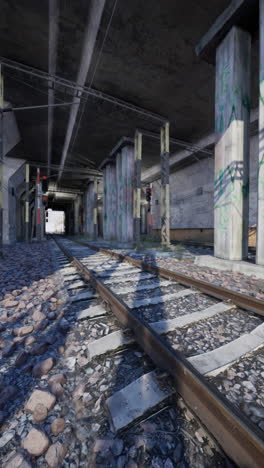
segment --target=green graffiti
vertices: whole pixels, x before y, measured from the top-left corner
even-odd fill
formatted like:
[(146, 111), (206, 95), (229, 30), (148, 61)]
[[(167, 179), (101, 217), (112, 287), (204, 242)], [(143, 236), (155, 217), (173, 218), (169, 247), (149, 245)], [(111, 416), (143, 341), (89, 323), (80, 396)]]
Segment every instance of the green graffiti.
[(219, 223), (219, 227), (221, 230), (225, 230), (227, 229), (228, 219), (229, 221), (228, 212), (228, 207), (225, 205), (219, 207), (219, 217), (218, 219)]

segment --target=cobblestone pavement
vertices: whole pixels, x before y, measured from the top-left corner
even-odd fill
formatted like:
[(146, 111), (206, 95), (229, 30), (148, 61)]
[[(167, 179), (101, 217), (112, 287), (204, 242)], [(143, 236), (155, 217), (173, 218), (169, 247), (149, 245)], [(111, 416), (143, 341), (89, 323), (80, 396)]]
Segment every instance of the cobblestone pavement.
[[(156, 468), (215, 467), (233, 466), (217, 449), (215, 442), (209, 437), (180, 399), (177, 405), (169, 400), (153, 414), (119, 434), (113, 432), (105, 404), (106, 398), (138, 377), (153, 369), (153, 364), (135, 344), (128, 350), (119, 351), (90, 361), (86, 353), (87, 344), (118, 329), (119, 325), (111, 315), (90, 320), (76, 321), (76, 314), (89, 305), (99, 303), (97, 299), (72, 303), (67, 288), (69, 281), (65, 281), (58, 262), (58, 250), (52, 240), (29, 245), (21, 244), (4, 250), (4, 259), (0, 261), (0, 463), (4, 468), (55, 467), (101, 467), (133, 468), (150, 467)], [(65, 262), (65, 267), (73, 277), (72, 281), (80, 279), (72, 267)], [(78, 287), (77, 291), (88, 290)]]

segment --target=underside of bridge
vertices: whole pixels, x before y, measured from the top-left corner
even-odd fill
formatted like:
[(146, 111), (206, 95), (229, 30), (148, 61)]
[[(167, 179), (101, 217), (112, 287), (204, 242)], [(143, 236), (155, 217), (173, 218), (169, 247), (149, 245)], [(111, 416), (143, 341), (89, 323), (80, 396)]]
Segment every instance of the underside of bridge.
[(1, 117), (0, 182), (1, 202), (0, 209), (1, 243), (8, 244), (21, 240), (41, 239), (45, 234), (45, 210), (65, 211), (65, 232), (139, 248), (145, 239), (160, 240), (162, 246), (169, 248), (172, 241), (193, 241), (214, 244), (215, 257), (228, 260), (247, 259), (248, 243), (256, 248), (256, 262), (264, 266), (264, 223), (263, 102), (261, 90), (264, 70), (264, 2), (252, 0), (187, 0), (183, 2), (139, 0), (82, 0), (71, 2), (63, 0), (26, 1), (0, 0), (0, 43), (1, 83), (0, 103)]

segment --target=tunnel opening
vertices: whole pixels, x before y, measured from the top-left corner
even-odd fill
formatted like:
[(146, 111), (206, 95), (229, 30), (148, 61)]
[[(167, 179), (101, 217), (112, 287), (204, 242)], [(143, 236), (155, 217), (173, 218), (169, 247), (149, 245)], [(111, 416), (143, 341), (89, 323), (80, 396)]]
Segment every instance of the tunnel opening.
[(64, 234), (65, 232), (65, 212), (61, 210), (53, 210), (50, 208), (46, 210), (45, 219), (45, 230), (47, 234)]

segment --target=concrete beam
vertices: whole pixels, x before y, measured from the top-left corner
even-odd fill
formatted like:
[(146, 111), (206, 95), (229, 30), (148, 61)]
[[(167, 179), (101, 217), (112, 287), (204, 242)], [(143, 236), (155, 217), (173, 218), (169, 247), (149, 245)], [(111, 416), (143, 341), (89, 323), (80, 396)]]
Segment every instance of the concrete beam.
[[(58, 36), (58, 25), (59, 9), (58, 0), (49, 0), (49, 58), (48, 56), (49, 75), (54, 76), (56, 73), (57, 54)], [(47, 171), (49, 177), (50, 174), (50, 167), (52, 156), (52, 139), (53, 133), (54, 115), (54, 111), (55, 91), (51, 81), (49, 83), (48, 98), (48, 119), (47, 152), (47, 161), (48, 167)]]
[(221, 15), (217, 17), (215, 21), (199, 42), (195, 48), (196, 54), (199, 55), (207, 61), (211, 63), (215, 63), (215, 50), (233, 26), (237, 26), (249, 32), (255, 32), (258, 28), (257, 26), (258, 22), (259, 0), (233, 0), (229, 6), (225, 9)]
[[(86, 28), (84, 37), (84, 41), (80, 65), (75, 88), (79, 90), (79, 95), (83, 93), (82, 87), (84, 86), (91, 63), (96, 41), (97, 34), (99, 29), (105, 4), (105, 0), (92, 0), (89, 17)], [(73, 104), (71, 108), (64, 144), (58, 177), (58, 181), (60, 181), (62, 175), (70, 144), (81, 100), (79, 96), (73, 99)]]

